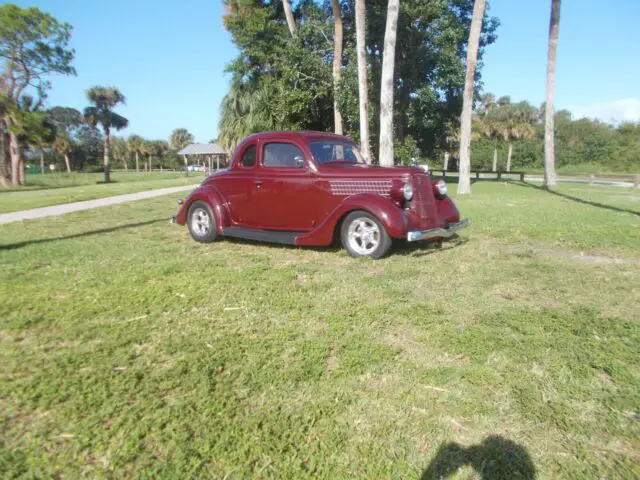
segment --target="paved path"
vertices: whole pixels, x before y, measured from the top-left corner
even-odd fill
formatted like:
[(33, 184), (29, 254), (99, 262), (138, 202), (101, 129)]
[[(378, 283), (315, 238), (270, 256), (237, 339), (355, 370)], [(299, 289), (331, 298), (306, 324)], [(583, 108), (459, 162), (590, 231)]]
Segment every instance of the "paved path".
[(71, 203), (8, 213), (0, 214), (0, 224), (4, 224), (18, 221), (62, 215), (68, 213), (140, 200), (147, 199), (188, 190), (192, 190), (196, 188), (197, 184), (193, 185), (165, 188), (98, 199)]

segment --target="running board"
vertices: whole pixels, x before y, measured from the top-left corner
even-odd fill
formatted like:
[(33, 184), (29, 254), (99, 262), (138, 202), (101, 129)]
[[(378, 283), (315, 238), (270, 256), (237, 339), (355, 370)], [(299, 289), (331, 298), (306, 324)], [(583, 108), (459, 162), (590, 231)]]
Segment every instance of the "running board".
[(223, 229), (223, 236), (243, 239), (264, 242), (291, 245), (296, 245), (295, 238), (304, 232), (280, 231), (271, 231), (238, 227), (229, 227)]

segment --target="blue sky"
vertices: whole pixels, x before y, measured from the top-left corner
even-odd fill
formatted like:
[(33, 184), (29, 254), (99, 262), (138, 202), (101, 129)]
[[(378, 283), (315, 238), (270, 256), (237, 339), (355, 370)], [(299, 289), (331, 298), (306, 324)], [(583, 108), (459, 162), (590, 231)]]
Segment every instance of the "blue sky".
[[(72, 45), (76, 51), (77, 77), (54, 77), (48, 104), (72, 106), (81, 110), (86, 105), (85, 90), (93, 85), (115, 85), (127, 96), (127, 105), (118, 110), (130, 120), (130, 127), (121, 133), (128, 134), (134, 132), (149, 138), (166, 138), (174, 127), (187, 127), (201, 143), (216, 137), (219, 104), (227, 89), (228, 78), (223, 67), (236, 55), (229, 36), (222, 26), (222, 0), (216, 0), (29, 0), (15, 2), (22, 6), (35, 6), (74, 26)], [(556, 89), (557, 108), (569, 108), (575, 115), (596, 117), (606, 120), (640, 120), (640, 0), (564, 0), (562, 6)], [(537, 105), (544, 101), (547, 42), (550, 0), (490, 0), (490, 13), (501, 20), (497, 42), (488, 48), (484, 58), (483, 79), (485, 90), (499, 96), (510, 95), (513, 101), (528, 100)]]

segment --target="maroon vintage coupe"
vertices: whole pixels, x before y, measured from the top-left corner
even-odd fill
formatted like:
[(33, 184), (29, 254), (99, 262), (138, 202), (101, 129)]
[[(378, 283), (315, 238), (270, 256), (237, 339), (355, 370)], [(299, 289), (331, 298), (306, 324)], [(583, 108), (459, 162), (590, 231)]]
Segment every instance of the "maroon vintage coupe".
[(425, 169), (417, 167), (380, 167), (366, 164), (354, 142), (349, 138), (322, 132), (272, 132), (255, 134), (247, 138), (237, 147), (229, 168), (212, 174), (183, 202), (175, 220), (180, 225), (187, 224), (191, 235), (197, 242), (212, 242), (219, 236), (231, 237), (302, 246), (330, 246), (338, 236), (345, 249), (353, 256), (380, 258), (389, 250), (393, 239), (412, 241), (450, 237), (469, 223), (461, 219), (456, 206), (448, 196), (446, 184), (441, 180), (433, 181)]

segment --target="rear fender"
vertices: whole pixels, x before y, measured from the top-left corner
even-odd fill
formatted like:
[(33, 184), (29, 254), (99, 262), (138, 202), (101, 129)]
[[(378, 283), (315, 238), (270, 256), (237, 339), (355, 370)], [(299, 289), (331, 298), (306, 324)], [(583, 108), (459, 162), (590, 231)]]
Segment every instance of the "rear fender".
[(222, 234), (223, 228), (230, 226), (230, 217), (228, 209), (220, 192), (213, 185), (202, 185), (191, 193), (184, 202), (176, 217), (176, 224), (183, 225), (186, 223), (188, 211), (192, 203), (196, 201), (203, 201), (211, 207), (215, 218), (216, 228), (218, 234)]
[(396, 238), (406, 238), (407, 230), (407, 215), (391, 199), (375, 194), (365, 193), (348, 197), (338, 206), (312, 231), (296, 238), (296, 245), (303, 246), (316, 246), (329, 245), (333, 242), (336, 229), (343, 218), (352, 211), (361, 210), (368, 212), (377, 218), (391, 237)]

